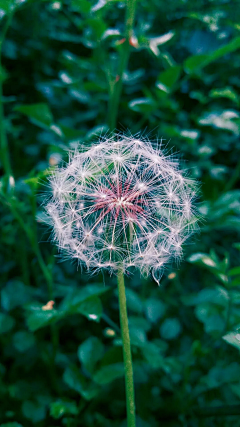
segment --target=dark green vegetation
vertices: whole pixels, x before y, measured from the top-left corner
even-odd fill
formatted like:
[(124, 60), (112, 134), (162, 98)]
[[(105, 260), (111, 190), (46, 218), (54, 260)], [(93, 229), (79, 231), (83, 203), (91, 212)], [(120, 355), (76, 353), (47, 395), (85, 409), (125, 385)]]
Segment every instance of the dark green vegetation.
[[(3, 88), (2, 102), (4, 113), (0, 110), (2, 175), (0, 191), (1, 208), (1, 301), (0, 324), (1, 358), (0, 371), (0, 427), (55, 426), (80, 427), (125, 427), (125, 397), (116, 282), (116, 278), (106, 275), (92, 276), (80, 271), (69, 261), (59, 262), (56, 248), (51, 245), (47, 229), (36, 218), (41, 200), (37, 198), (50, 166), (66, 158), (66, 151), (78, 141), (90, 144), (97, 134), (108, 130), (108, 123), (114, 126), (114, 115), (118, 107), (111, 95), (115, 91), (120, 57), (126, 46), (124, 39), (125, 2), (100, 0), (97, 4), (86, 0), (46, 1), (30, 0), (26, 1), (0, 0), (2, 63), (0, 77)], [(128, 66), (123, 75), (123, 91), (120, 99), (116, 127), (120, 129), (130, 129), (132, 133), (142, 130), (165, 138), (169, 148), (174, 147), (187, 162), (191, 174), (202, 182), (200, 210), (203, 218), (200, 234), (186, 248), (184, 262), (167, 270), (159, 289), (151, 279), (142, 279), (137, 274), (126, 279), (134, 368), (138, 427), (178, 426), (201, 427), (240, 427), (240, 332), (240, 269), (239, 265), (240, 193), (238, 189), (240, 168), (240, 117), (239, 113), (240, 67), (239, 1), (181, 1), (139, 0), (131, 43)]]

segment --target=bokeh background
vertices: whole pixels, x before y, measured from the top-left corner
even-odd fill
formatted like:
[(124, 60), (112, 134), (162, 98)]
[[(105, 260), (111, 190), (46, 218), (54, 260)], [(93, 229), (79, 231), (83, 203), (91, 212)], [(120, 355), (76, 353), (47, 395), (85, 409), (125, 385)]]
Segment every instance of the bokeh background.
[[(79, 0), (47, 1), (39, 0), (0, 0), (0, 41), (2, 64), (0, 76), (2, 90), (0, 114), (1, 136), (1, 181), (0, 185), (1, 217), (0, 265), (1, 277), (0, 344), (0, 427), (61, 427), (126, 427), (124, 381), (116, 286), (116, 278), (103, 275), (90, 276), (68, 260), (61, 262), (57, 250), (49, 240), (49, 232), (41, 222), (41, 196), (49, 169), (67, 159), (67, 151), (79, 143), (90, 144), (109, 130), (109, 106), (118, 79), (119, 59), (124, 48), (126, 1), (97, 1)], [(116, 128), (122, 131), (141, 132), (153, 139), (164, 138), (169, 149), (179, 153), (191, 175), (202, 182), (198, 208), (202, 218), (201, 231), (186, 247), (183, 263), (167, 269), (159, 288), (151, 278), (140, 278), (138, 274), (127, 278), (127, 296), (134, 365), (138, 427), (178, 426), (201, 427), (240, 427), (240, 261), (240, 193), (239, 187), (240, 161), (240, 96), (240, 5), (238, 1), (138, 0), (128, 64), (123, 74), (123, 83), (117, 115)]]

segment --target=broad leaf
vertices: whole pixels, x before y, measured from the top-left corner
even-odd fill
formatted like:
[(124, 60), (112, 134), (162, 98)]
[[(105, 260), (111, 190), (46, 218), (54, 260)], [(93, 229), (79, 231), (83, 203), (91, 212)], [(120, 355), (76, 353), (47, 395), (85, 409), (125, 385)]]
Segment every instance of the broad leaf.
[(236, 37), (229, 43), (219, 48), (210, 54), (199, 55), (195, 55), (188, 58), (184, 63), (184, 67), (187, 73), (192, 73), (203, 68), (208, 65), (212, 62), (240, 48), (240, 37)]
[(40, 104), (36, 104), (22, 105), (17, 107), (16, 106), (14, 110), (20, 112), (24, 114), (35, 124), (41, 127), (45, 128), (49, 128), (53, 122), (53, 117), (51, 112), (47, 104), (43, 103), (38, 103)]

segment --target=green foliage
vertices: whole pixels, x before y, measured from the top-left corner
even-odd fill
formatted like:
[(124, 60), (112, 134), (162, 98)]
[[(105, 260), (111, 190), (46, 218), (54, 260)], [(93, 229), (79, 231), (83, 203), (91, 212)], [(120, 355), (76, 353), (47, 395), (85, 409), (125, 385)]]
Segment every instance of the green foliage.
[(240, 48), (240, 37), (237, 37), (227, 44), (217, 49), (213, 52), (211, 54), (201, 55), (196, 55), (191, 57), (186, 60), (184, 64), (185, 68), (188, 73), (192, 73), (208, 65), (212, 62), (221, 57)]
[(115, 364), (104, 366), (94, 375), (94, 380), (97, 384), (102, 385), (110, 383), (116, 379), (124, 376), (124, 367), (122, 363), (115, 363)]
[(14, 110), (22, 113), (26, 115), (35, 124), (43, 127), (44, 128), (49, 128), (53, 121), (53, 117), (47, 104), (41, 103), (37, 103), (39, 104), (23, 105), (17, 107), (16, 106)]
[(13, 327), (15, 323), (15, 322), (14, 318), (4, 313), (0, 313), (0, 333), (2, 334), (11, 330)]
[(57, 419), (62, 417), (64, 415), (78, 415), (78, 409), (76, 403), (71, 401), (67, 401), (59, 400), (60, 401), (53, 402), (51, 403), (50, 410), (50, 414), (53, 418)]
[(169, 318), (165, 319), (160, 328), (160, 333), (163, 339), (167, 340), (171, 340), (177, 338), (181, 331), (181, 325), (178, 319), (176, 318)]
[[(124, 15), (127, 2), (118, 1), (54, 0), (0, 0), (1, 63), (0, 83), (3, 87), (2, 103), (4, 116), (0, 112), (1, 148), (0, 208), (1, 212), (0, 262), (1, 284), (0, 339), (1, 352), (0, 365), (0, 427), (62, 426), (73, 427), (123, 427), (125, 422), (124, 370), (115, 276), (87, 274), (69, 261), (59, 262), (57, 250), (50, 242), (49, 232), (43, 224), (41, 208), (42, 193), (46, 193), (46, 179), (52, 167), (67, 160), (66, 152), (80, 144), (88, 145), (109, 129), (109, 102), (118, 82), (119, 58), (125, 48)], [(239, 179), (240, 174), (239, 55), (240, 42), (239, 31), (240, 8), (237, 2), (215, 0), (194, 2), (149, 0), (138, 2), (128, 65), (124, 71), (117, 117), (117, 128), (130, 130), (133, 134), (142, 131), (151, 138), (164, 139), (170, 152), (174, 148), (185, 160), (189, 175), (201, 181), (201, 196), (196, 208), (202, 218), (199, 235), (186, 247), (182, 264), (169, 266), (159, 288), (151, 278), (140, 278), (138, 272), (126, 278), (129, 324), (132, 346), (138, 427), (178, 426), (201, 427), (239, 427), (240, 383), (240, 261), (240, 202)]]
[(78, 367), (76, 366), (71, 366), (66, 369), (63, 376), (63, 380), (69, 388), (74, 390), (78, 393), (87, 401), (91, 400), (98, 395), (100, 391), (98, 387), (92, 382), (89, 380), (87, 380), (85, 376), (81, 374)]
[(30, 401), (24, 401), (22, 405), (22, 411), (25, 418), (30, 420), (31, 422), (36, 423), (45, 419), (46, 415), (46, 409), (45, 405), (42, 405), (36, 402)]
[(104, 347), (101, 341), (96, 337), (90, 337), (81, 344), (78, 348), (78, 357), (80, 361), (86, 369), (90, 372), (94, 371), (95, 366), (98, 361), (102, 358), (104, 351)]
[(10, 423), (1, 424), (1, 427), (22, 427), (22, 425), (16, 422), (8, 422)]

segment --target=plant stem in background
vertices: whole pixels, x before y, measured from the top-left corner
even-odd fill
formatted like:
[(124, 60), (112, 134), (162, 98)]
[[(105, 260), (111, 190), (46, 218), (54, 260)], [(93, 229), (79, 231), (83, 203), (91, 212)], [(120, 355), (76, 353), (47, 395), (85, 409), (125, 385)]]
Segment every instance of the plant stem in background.
[(228, 179), (224, 189), (226, 192), (232, 190), (234, 186), (237, 182), (239, 180), (240, 168), (240, 159), (237, 164), (235, 169), (234, 170), (231, 174), (231, 176), (229, 180)]
[(133, 375), (133, 371), (131, 351), (129, 331), (127, 311), (126, 299), (124, 279), (123, 271), (119, 271), (117, 276), (118, 286), (119, 301), (120, 319), (122, 338), (123, 344), (123, 353), (125, 373), (126, 402), (127, 408), (127, 427), (136, 427), (135, 414), (134, 388)]
[[(13, 15), (13, 8), (10, 8), (9, 14), (8, 14), (0, 36), (0, 143), (1, 159), (2, 165), (4, 172), (7, 177), (9, 184), (10, 182), (10, 177), (13, 176), (10, 160), (9, 150), (4, 120), (3, 95), (3, 88), (2, 86), (4, 73), (2, 67), (2, 46), (5, 39), (6, 34), (11, 22)], [(10, 208), (13, 214), (25, 232), (28, 237), (31, 244), (34, 252), (38, 260), (39, 265), (46, 280), (48, 288), (49, 299), (53, 299), (53, 281), (52, 276), (43, 258), (40, 250), (38, 245), (37, 238), (33, 234), (31, 228), (28, 228), (21, 216), (18, 212), (14, 205), (10, 199)], [(53, 346), (53, 365), (58, 345), (58, 332), (55, 325), (51, 325), (52, 340)]]
[(130, 43), (132, 35), (133, 25), (135, 16), (136, 6), (136, 0), (127, 0), (126, 5), (125, 33), (125, 40), (122, 46), (120, 57), (119, 67), (117, 75), (112, 87), (110, 87), (110, 95), (108, 109), (108, 124), (111, 131), (113, 131), (116, 127), (119, 103), (122, 90), (122, 86), (123, 74), (127, 67), (130, 53)]
[[(22, 228), (25, 232), (31, 244), (33, 251), (37, 258), (38, 262), (46, 281), (48, 290), (48, 296), (49, 300), (53, 300), (53, 280), (52, 275), (49, 269), (44, 260), (41, 252), (39, 248), (38, 242), (35, 235), (32, 234), (32, 229), (25, 224), (21, 216), (18, 212), (14, 205), (10, 202), (10, 209), (12, 213)], [(53, 359), (52, 363), (54, 364), (55, 359), (59, 342), (58, 330), (55, 324), (50, 325), (51, 329), (52, 342), (53, 348)]]
[(3, 94), (3, 90), (2, 86), (4, 75), (2, 67), (2, 47), (6, 34), (11, 22), (13, 14), (12, 10), (7, 17), (0, 36), (0, 140), (1, 156), (2, 166), (6, 175), (9, 179), (12, 174), (8, 145), (7, 139), (4, 122), (4, 117), (3, 98), (2, 100)]
[(38, 246), (38, 243), (35, 238), (32, 234), (32, 232), (31, 228), (26, 225), (23, 219), (19, 213), (18, 212), (13, 203), (10, 202), (9, 205), (11, 211), (13, 215), (16, 219), (22, 228), (25, 232), (31, 244), (33, 250), (37, 258), (39, 265), (46, 280), (47, 285), (49, 294), (49, 298), (52, 299), (53, 295), (53, 282), (52, 277), (47, 267), (43, 258), (40, 250)]

